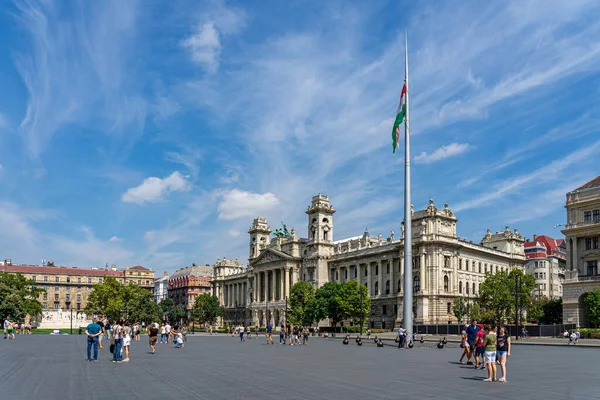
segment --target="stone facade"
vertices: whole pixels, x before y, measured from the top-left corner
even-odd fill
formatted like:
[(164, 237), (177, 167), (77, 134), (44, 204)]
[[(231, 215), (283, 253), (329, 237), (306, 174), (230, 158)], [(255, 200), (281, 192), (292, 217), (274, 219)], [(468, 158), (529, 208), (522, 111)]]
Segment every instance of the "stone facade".
[(540, 236), (534, 235), (533, 241), (525, 243), (525, 253), (527, 260), (525, 267), (525, 273), (535, 276), (536, 282), (536, 288), (534, 291), (534, 296), (552, 299), (557, 299), (562, 298), (562, 285), (565, 278), (566, 257), (566, 244), (564, 239), (554, 239), (547, 236)]
[(154, 300), (157, 304), (164, 300), (168, 298), (168, 283), (169, 277), (167, 272), (164, 272), (162, 277), (155, 279), (154, 284)]
[(213, 266), (201, 266), (193, 265), (189, 267), (178, 269), (173, 275), (168, 278), (168, 297), (172, 300), (175, 305), (182, 305), (186, 307), (188, 317), (195, 302), (195, 297), (202, 293), (211, 293), (211, 286), (210, 281), (213, 270)]
[(47, 310), (66, 310), (83, 311), (87, 303), (87, 299), (95, 284), (101, 284), (108, 277), (113, 277), (123, 284), (134, 283), (149, 290), (153, 290), (154, 274), (153, 270), (138, 266), (119, 270), (114, 266), (103, 269), (94, 268), (88, 269), (72, 268), (60, 266), (46, 266), (14, 265), (10, 262), (0, 266), (0, 272), (21, 273), (27, 278), (36, 281), (36, 285), (46, 290), (38, 299), (42, 306), (45, 315), (53, 315), (53, 313), (46, 313)]
[[(232, 323), (234, 316), (240, 322), (263, 325), (268, 321), (279, 326), (284, 320), (286, 300), (291, 286), (298, 281), (307, 281), (318, 287), (330, 281), (356, 280), (368, 288), (371, 296), (372, 310), (368, 320), (371, 327), (389, 329), (402, 323), (402, 312), (404, 264), (403, 260), (404, 228), (397, 236), (393, 231), (385, 238), (380, 234), (372, 237), (367, 230), (360, 236), (334, 241), (333, 231), (335, 210), (328, 196), (320, 195), (314, 196), (306, 212), (308, 238), (299, 238), (293, 228), (288, 237), (277, 237), (270, 239), (271, 230), (265, 218), (256, 218), (248, 232), (250, 236), (248, 269), (241, 267), (228, 275), (213, 276), (213, 289), (226, 309), (225, 323)], [(487, 272), (522, 268), (525, 262), (523, 237), (516, 230), (510, 231), (508, 227), (492, 235), (490, 229), (479, 245), (460, 239), (456, 233), (457, 218), (447, 205), (439, 210), (431, 200), (425, 210), (413, 211), (413, 277), (415, 323), (441, 323), (456, 322), (452, 309), (453, 298), (463, 295), (468, 301), (477, 294)]]
[(588, 326), (583, 300), (588, 292), (600, 287), (600, 275), (597, 268), (600, 263), (600, 175), (596, 178), (566, 195), (567, 223), (563, 232), (566, 237), (567, 252), (566, 273), (566, 279), (563, 285), (563, 322), (580, 326)]

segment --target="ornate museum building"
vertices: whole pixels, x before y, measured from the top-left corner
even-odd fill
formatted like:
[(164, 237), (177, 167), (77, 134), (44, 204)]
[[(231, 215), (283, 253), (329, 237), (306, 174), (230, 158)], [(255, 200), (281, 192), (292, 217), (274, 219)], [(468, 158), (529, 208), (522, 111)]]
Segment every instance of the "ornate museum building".
[[(225, 323), (242, 323), (265, 326), (266, 320), (278, 326), (283, 323), (286, 303), (292, 284), (302, 280), (319, 287), (330, 281), (344, 282), (348, 280), (356, 280), (369, 289), (373, 307), (367, 321), (370, 327), (389, 329), (402, 324), (403, 280), (404, 267), (403, 256), (403, 226), (399, 235), (391, 231), (389, 237), (372, 237), (367, 230), (360, 236), (337, 240), (334, 236), (334, 217), (335, 211), (327, 195), (314, 195), (307, 211), (307, 238), (299, 238), (292, 227), (291, 232), (277, 230), (274, 238), (269, 237), (272, 232), (265, 218), (255, 218), (249, 232), (249, 264), (247, 268), (224, 259), (215, 265), (213, 273), (213, 291), (226, 310)], [(414, 323), (422, 324), (457, 322), (452, 311), (453, 299), (459, 295), (472, 302), (486, 273), (522, 268), (526, 261), (524, 250), (524, 239), (516, 230), (510, 231), (508, 226), (502, 231), (492, 234), (489, 229), (479, 244), (460, 239), (456, 233), (457, 218), (446, 203), (440, 210), (431, 199), (427, 208), (412, 213), (413, 253)]]

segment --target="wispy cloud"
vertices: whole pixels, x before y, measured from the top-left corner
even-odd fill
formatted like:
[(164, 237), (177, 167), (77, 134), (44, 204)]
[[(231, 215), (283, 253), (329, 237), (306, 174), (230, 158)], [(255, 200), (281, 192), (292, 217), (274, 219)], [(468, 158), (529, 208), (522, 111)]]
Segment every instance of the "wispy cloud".
[(272, 193), (253, 193), (237, 189), (218, 191), (217, 196), (220, 200), (218, 207), (219, 218), (225, 220), (231, 220), (244, 217), (251, 218), (261, 213), (263, 213), (280, 204), (279, 199)]
[(435, 162), (460, 155), (472, 149), (473, 146), (467, 143), (450, 143), (452, 144), (445, 145), (437, 149), (430, 154), (423, 152), (415, 157), (415, 162), (427, 164)]
[(175, 171), (169, 176), (164, 178), (152, 177), (147, 178), (138, 186), (128, 189), (122, 196), (122, 201), (126, 203), (134, 203), (139, 204), (155, 202), (162, 200), (167, 195), (173, 192), (180, 191), (186, 191), (190, 189), (190, 184), (186, 176), (181, 175), (179, 171)]

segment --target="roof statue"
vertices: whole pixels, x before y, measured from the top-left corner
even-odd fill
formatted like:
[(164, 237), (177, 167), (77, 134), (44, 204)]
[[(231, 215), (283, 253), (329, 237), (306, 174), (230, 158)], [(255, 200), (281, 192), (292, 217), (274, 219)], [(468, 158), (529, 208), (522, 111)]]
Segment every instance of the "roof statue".
[(290, 236), (290, 234), (287, 228), (286, 224), (282, 223), (283, 228), (274, 230), (274, 235), (278, 238), (289, 238)]

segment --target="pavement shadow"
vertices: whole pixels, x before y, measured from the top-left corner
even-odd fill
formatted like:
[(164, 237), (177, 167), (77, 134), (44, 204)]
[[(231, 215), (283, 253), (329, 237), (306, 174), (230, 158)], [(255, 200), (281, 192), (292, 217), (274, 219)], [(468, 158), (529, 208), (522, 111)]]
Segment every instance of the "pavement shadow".
[(485, 377), (480, 377), (473, 376), (469, 377), (461, 377), (461, 379), (469, 380), (480, 381), (484, 381)]

